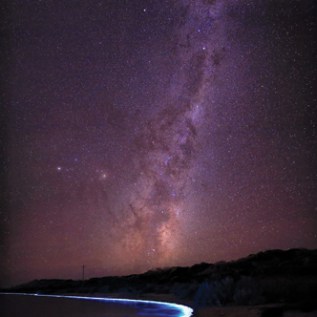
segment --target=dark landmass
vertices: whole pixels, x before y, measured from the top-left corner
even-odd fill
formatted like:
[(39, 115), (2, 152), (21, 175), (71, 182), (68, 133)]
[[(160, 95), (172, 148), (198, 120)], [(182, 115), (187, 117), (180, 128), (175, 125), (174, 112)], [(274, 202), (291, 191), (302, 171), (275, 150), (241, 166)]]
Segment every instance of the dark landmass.
[(97, 293), (105, 295), (120, 294), (136, 298), (140, 298), (150, 294), (169, 294), (180, 300), (190, 303), (194, 308), (210, 306), (246, 306), (263, 305), (262, 316), (283, 316), (284, 312), (289, 310), (305, 312), (317, 311), (317, 250), (297, 249), (284, 250), (271, 250), (250, 255), (245, 258), (229, 262), (222, 262), (214, 264), (203, 263), (187, 267), (176, 267), (152, 270), (143, 274), (135, 275), (94, 278), (85, 281), (65, 280), (37, 280), (1, 291), (12, 292), (39, 293), (53, 294), (58, 293)]

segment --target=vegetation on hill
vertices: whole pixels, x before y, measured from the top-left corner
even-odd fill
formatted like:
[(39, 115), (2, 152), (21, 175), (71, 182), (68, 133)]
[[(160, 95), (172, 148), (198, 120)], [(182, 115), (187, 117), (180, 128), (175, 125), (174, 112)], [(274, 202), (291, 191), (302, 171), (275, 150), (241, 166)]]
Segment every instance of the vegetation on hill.
[(9, 291), (15, 292), (46, 293), (103, 293), (108, 295), (112, 293), (128, 294), (137, 297), (151, 293), (160, 294), (172, 294), (180, 299), (191, 301), (195, 307), (208, 306), (247, 305), (253, 305), (275, 303), (281, 303), (303, 307), (310, 310), (317, 309), (315, 301), (317, 290), (317, 250), (296, 249), (284, 250), (271, 250), (250, 255), (244, 258), (235, 261), (212, 264), (203, 263), (188, 267), (176, 267), (152, 270), (143, 274), (124, 276), (93, 278), (85, 281), (63, 280), (38, 280), (11, 288)]

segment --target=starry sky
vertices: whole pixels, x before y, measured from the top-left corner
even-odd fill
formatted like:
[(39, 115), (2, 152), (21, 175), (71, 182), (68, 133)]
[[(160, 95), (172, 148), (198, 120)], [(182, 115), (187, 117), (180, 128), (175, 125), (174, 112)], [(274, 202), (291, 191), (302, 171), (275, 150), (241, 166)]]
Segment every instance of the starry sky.
[(236, 259), (249, 254), (273, 248), (317, 248), (316, 92), (316, 2), (312, 0), (71, 0), (9, 0), (2, 6), (4, 17), (1, 23), (3, 43), (1, 73), (3, 108), (1, 118), (1, 259), (1, 285), (12, 285), (38, 278), (81, 278), (81, 266), (85, 264), (87, 277), (139, 273), (154, 268)]

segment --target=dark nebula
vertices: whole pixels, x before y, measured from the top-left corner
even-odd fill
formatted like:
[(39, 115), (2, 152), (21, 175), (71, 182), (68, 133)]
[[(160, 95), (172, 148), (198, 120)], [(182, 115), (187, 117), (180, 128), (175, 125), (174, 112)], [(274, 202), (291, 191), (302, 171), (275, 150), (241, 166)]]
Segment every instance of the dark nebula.
[(38, 278), (81, 278), (81, 266), (85, 264), (87, 277), (138, 273), (154, 268), (234, 259), (267, 249), (317, 248), (316, 65), (316, 2), (312, 0), (246, 0), (141, 0), (137, 1), (119, 0), (11, 0), (3, 5), (4, 18), (1, 23), (4, 47), (1, 62), (4, 104), (1, 121), (3, 141), (2, 152), (1, 249), (2, 285), (10, 285)]

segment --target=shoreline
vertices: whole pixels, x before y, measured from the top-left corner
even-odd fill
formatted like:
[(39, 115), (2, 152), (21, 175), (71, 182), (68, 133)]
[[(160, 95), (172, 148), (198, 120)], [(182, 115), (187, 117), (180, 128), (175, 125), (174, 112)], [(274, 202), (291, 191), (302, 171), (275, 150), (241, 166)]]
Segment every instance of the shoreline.
[(193, 309), (192, 317), (317, 317), (317, 311), (304, 312), (293, 309), (286, 309), (283, 311), (284, 304), (270, 304), (262, 305), (242, 306), (224, 306), (220, 307), (216, 306), (210, 306), (194, 308), (194, 302), (187, 300), (182, 300), (170, 294), (159, 294), (151, 293), (135, 296), (133, 294), (119, 293), (106, 294), (102, 293), (96, 293), (92, 294), (85, 294), (85, 296), (111, 297), (116, 298), (136, 299), (169, 302), (187, 306)]
[(317, 311), (305, 312), (289, 308), (283, 304), (273, 304), (245, 306), (246, 305), (236, 306), (231, 305), (225, 306), (208, 306), (195, 308), (193, 302), (189, 300), (182, 300), (171, 294), (159, 294), (151, 293), (138, 295), (129, 293), (108, 293), (110, 294), (102, 293), (74, 293), (73, 295), (77, 295), (91, 297), (116, 298), (128, 299), (145, 300), (157, 301), (178, 304), (187, 306), (193, 309), (192, 317), (317, 317)]
[[(60, 296), (69, 296), (90, 297), (109, 298), (124, 300), (124, 299), (131, 300), (142, 300), (149, 301), (164, 302), (179, 305), (184, 305), (194, 310), (193, 311), (192, 317), (317, 317), (317, 310), (308, 312), (300, 311), (288, 306), (284, 304), (276, 304), (241, 306), (208, 306), (195, 308), (193, 302), (188, 300), (181, 300), (173, 295), (169, 294), (159, 294), (151, 293), (139, 295), (128, 293), (97, 293), (71, 293), (49, 294), (39, 294), (37, 295)], [(11, 293), (18, 295), (27, 295), (24, 293)], [(34, 293), (29, 293), (29, 295), (34, 295)]]

